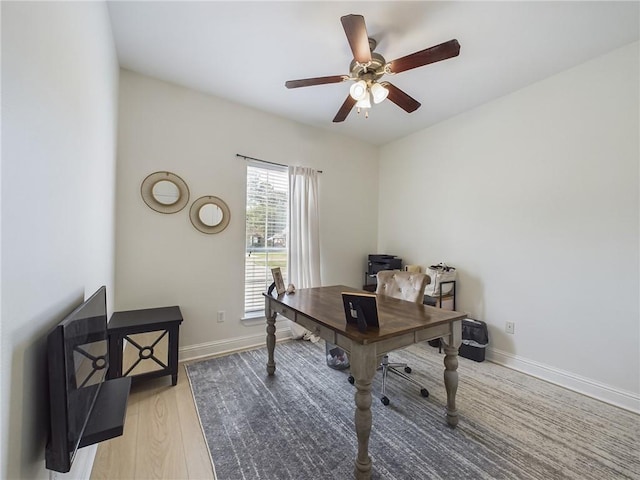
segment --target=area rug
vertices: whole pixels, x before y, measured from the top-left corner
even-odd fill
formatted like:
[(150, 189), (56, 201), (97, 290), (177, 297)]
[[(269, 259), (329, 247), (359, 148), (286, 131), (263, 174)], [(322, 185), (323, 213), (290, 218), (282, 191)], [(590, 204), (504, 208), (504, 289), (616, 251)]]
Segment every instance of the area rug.
[[(408, 362), (412, 367), (414, 376), (430, 391), (430, 398), (422, 398), (414, 386), (398, 378), (389, 379), (387, 393), (392, 403), (386, 407), (379, 401), (380, 375), (376, 375), (372, 408), (373, 421), (369, 449), (373, 462), (373, 479), (396, 480), (431, 479), (640, 479), (639, 439), (640, 416), (488, 362), (477, 363), (463, 358), (458, 359), (460, 383), (456, 400), (461, 421), (456, 429), (448, 427), (444, 416), (446, 396), (442, 379), (443, 355), (425, 342), (391, 354), (392, 360)], [(352, 478), (357, 448), (354, 423), (354, 387), (347, 382), (348, 371), (337, 371), (326, 366), (324, 342), (288, 341), (275, 346), (276, 374), (270, 378), (266, 372), (266, 347), (186, 365), (203, 431), (215, 466), (218, 480), (343, 480)]]

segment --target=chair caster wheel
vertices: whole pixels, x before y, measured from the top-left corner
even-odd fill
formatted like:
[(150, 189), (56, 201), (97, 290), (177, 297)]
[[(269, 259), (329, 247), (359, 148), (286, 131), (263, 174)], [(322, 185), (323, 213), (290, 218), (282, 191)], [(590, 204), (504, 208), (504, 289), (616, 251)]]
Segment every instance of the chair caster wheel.
[(427, 398), (429, 397), (429, 393), (427, 389), (426, 388), (422, 388), (420, 392), (423, 397)]
[(389, 405), (390, 401), (388, 398), (389, 397), (384, 396), (382, 398), (381, 396), (381, 401), (385, 406)]
[(355, 380), (353, 376), (351, 375), (349, 375), (348, 379), (349, 383), (353, 385), (355, 382)]
[(408, 374), (409, 374), (413, 371), (412, 370), (411, 368), (407, 366), (407, 367), (404, 368), (404, 371)]

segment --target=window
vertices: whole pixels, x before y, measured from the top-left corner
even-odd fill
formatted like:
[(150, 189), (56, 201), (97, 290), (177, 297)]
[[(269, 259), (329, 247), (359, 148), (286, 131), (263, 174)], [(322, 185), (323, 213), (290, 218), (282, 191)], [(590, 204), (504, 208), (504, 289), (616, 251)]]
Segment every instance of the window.
[(262, 295), (272, 282), (271, 268), (280, 267), (286, 284), (287, 280), (288, 226), (288, 175), (287, 168), (268, 164), (250, 162), (247, 167), (246, 231), (244, 316), (252, 316), (257, 312), (263, 313), (264, 307), (264, 299)]

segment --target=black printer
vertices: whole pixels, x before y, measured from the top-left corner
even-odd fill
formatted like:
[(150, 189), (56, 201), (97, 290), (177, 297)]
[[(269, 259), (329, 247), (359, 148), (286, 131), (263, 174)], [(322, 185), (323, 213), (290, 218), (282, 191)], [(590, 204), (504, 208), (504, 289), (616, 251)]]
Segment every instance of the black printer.
[(400, 270), (402, 267), (402, 259), (398, 258), (394, 255), (380, 254), (369, 254), (368, 257), (368, 269), (367, 271), (368, 275), (374, 275), (383, 270)]

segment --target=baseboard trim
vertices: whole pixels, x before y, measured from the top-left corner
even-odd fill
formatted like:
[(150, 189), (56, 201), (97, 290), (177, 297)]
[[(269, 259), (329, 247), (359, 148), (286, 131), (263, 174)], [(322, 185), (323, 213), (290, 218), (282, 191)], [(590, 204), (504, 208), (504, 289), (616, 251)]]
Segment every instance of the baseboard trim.
[(487, 347), (486, 352), (488, 361), (510, 368), (590, 397), (635, 413), (640, 413), (640, 395), (615, 388), (575, 374), (552, 367), (493, 348)]
[[(206, 357), (217, 356), (266, 345), (266, 333), (262, 333), (211, 342), (183, 347), (179, 349), (179, 362), (191, 361)], [(292, 337), (290, 328), (278, 325), (276, 333), (276, 340), (279, 341), (288, 339)]]

